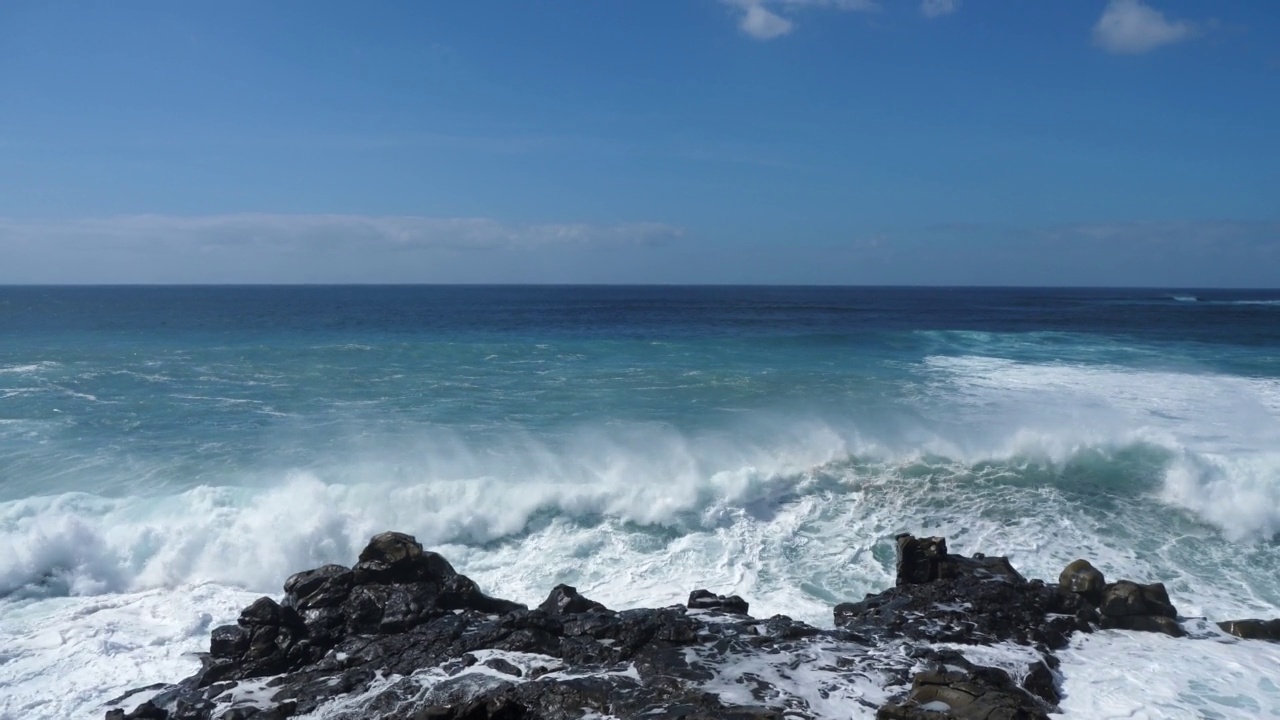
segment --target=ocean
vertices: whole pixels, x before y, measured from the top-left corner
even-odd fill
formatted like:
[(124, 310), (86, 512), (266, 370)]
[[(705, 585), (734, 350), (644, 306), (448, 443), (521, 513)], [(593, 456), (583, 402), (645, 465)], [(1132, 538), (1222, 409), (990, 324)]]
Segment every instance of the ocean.
[(245, 287), (0, 287), (0, 719), (101, 718), (108, 700), (133, 687), (177, 680), (196, 671), (211, 630), (261, 594), (278, 595), (288, 574), (328, 562), (351, 563), (372, 534), (390, 529), (412, 533), (494, 594), (535, 605), (560, 581), (613, 608), (674, 604), (700, 586), (745, 597), (758, 617), (780, 612), (828, 628), (833, 605), (892, 585), (895, 534), (944, 535), (954, 552), (1006, 554), (1023, 573), (1053, 580), (1068, 561), (1087, 557), (1110, 578), (1163, 581), (1196, 640), (1111, 631), (1079, 637), (1062, 653), (1066, 718), (1280, 718), (1280, 645), (1216, 637), (1204, 621), (1280, 615), (1280, 291), (742, 287), (249, 286)]

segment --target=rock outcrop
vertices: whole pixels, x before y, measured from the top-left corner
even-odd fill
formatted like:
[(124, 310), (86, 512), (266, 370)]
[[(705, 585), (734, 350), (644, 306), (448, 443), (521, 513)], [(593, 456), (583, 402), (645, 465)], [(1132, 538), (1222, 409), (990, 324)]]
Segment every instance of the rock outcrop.
[[(426, 550), (409, 534), (384, 533), (373, 538), (353, 567), (327, 565), (289, 577), (282, 600), (263, 597), (244, 609), (236, 624), (215, 628), (200, 672), (174, 685), (157, 689), (146, 703), (108, 711), (107, 720), (278, 720), (324, 709), (325, 718), (560, 720), (588, 717), (776, 719), (864, 716), (901, 720), (1046, 718), (1061, 700), (1055, 652), (1075, 633), (1110, 628), (1183, 634), (1164, 585), (1113, 582), (1082, 559), (1066, 567), (1055, 586), (1022, 577), (1004, 557), (951, 555), (944, 539), (899, 536), (896, 587), (834, 608), (835, 629), (819, 629), (783, 616), (752, 618), (746, 600), (699, 589), (691, 593), (685, 606), (614, 611), (561, 584), (536, 608), (488, 596), (440, 555)], [(938, 642), (966, 646), (1010, 643), (1024, 647), (1033, 659), (1015, 678), (1005, 670), (979, 665)], [(1240, 620), (1220, 624), (1225, 631), (1246, 638), (1278, 639), (1280, 621)]]
[(900, 699), (884, 706), (877, 712), (877, 720), (936, 720), (940, 718), (958, 718), (966, 720), (992, 720), (1005, 719), (1048, 720), (1047, 712), (1056, 706), (1058, 697), (1051, 671), (1042, 663), (1037, 665), (1035, 672), (1041, 685), (1019, 686), (1004, 670), (974, 665), (954, 650), (931, 654), (925, 668), (913, 678), (910, 690)]
[(1245, 639), (1269, 640), (1275, 642), (1280, 642), (1280, 619), (1265, 620), (1259, 619), (1243, 619), (1226, 621), (1218, 623), (1219, 627), (1229, 634)]

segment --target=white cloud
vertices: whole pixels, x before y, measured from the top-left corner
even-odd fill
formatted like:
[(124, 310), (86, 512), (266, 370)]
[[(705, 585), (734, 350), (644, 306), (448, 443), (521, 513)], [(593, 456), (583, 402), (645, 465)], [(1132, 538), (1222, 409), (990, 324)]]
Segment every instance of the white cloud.
[(1142, 54), (1165, 45), (1190, 39), (1198, 33), (1197, 25), (1188, 21), (1167, 19), (1163, 13), (1137, 0), (1110, 0), (1102, 15), (1093, 29), (1093, 42), (1112, 54)]
[(957, 11), (960, 5), (960, 0), (922, 0), (920, 8), (922, 14), (927, 18), (931, 19), (951, 14)]
[(761, 4), (749, 4), (745, 9), (744, 14), (739, 23), (740, 29), (745, 33), (757, 39), (766, 40), (790, 33), (794, 27), (794, 23), (770, 11)]
[(510, 224), (487, 218), (443, 218), (410, 216), (245, 214), (198, 216), (139, 215), (89, 219), (32, 221), (0, 218), (0, 249), (17, 244), (64, 244), (125, 249), (172, 247), (209, 251), (221, 248), (250, 246), (285, 251), (436, 249), (475, 250), (502, 248), (532, 248), (561, 245), (592, 246), (646, 245), (680, 236), (681, 229), (661, 223), (598, 225), (582, 223)]
[(659, 223), (592, 224), (588, 223), (508, 223), (489, 218), (447, 218), (410, 216), (245, 214), (194, 216), (142, 215), (66, 220), (24, 220), (0, 217), (0, 283), (304, 282), (542, 282), (594, 281), (631, 277), (628, 272), (682, 246), (669, 242), (683, 235), (682, 228)]
[(739, 29), (745, 34), (759, 40), (769, 40), (788, 34), (794, 30), (795, 22), (783, 15), (802, 8), (827, 8), (840, 11), (857, 11), (866, 12), (879, 10), (879, 6), (876, 0), (721, 0), (726, 4), (735, 8), (741, 13), (738, 24)]

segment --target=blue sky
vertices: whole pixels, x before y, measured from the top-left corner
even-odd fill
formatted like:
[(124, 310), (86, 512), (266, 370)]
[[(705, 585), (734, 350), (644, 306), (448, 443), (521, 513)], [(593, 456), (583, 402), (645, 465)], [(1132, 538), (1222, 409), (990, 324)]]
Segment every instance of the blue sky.
[(1206, 3), (1187, 0), (564, 0), (560, 2), (63, 2), (8, 0), (0, 15), (0, 282), (632, 282), (1280, 286), (1280, 2), (1257, 0)]

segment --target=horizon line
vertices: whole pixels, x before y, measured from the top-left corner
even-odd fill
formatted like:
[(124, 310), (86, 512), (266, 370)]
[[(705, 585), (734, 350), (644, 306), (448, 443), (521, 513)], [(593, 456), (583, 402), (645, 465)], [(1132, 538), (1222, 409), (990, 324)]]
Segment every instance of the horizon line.
[(1135, 285), (1083, 285), (1061, 284), (1034, 285), (992, 284), (884, 284), (856, 283), (842, 284), (820, 283), (737, 283), (731, 282), (675, 283), (651, 282), (644, 283), (538, 282), (246, 282), (136, 282), (0, 283), (0, 289), (27, 288), (317, 288), (387, 287), (408, 288), (420, 287), (461, 288), (802, 288), (829, 289), (926, 289), (1059, 290), (1160, 290), (1183, 291), (1248, 291), (1279, 292), (1280, 285), (1267, 287), (1253, 286)]

